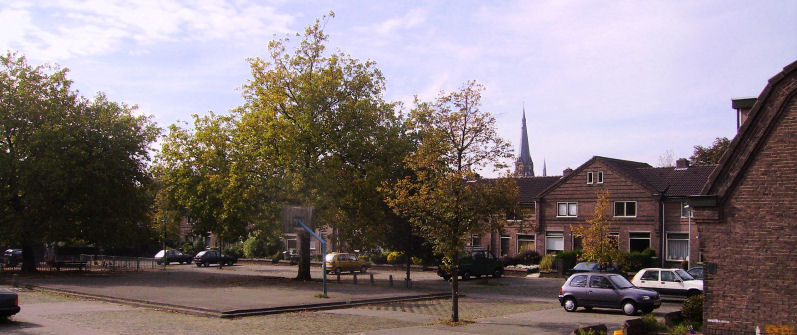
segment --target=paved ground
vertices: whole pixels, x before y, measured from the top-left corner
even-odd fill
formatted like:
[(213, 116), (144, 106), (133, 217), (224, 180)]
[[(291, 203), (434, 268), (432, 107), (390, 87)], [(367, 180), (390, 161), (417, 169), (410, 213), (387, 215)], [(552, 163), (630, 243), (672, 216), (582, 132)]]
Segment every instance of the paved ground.
[[(438, 300), (373, 304), (351, 308), (312, 312), (299, 312), (228, 319), (205, 317), (168, 312), (154, 308), (144, 308), (16, 288), (19, 292), (22, 311), (9, 322), (0, 323), (0, 333), (27, 334), (131, 334), (154, 333), (191, 334), (236, 334), (259, 333), (299, 334), (314, 333), (343, 334), (414, 334), (418, 333), (439, 334), (567, 334), (576, 326), (603, 323), (616, 330), (628, 318), (618, 311), (600, 310), (589, 312), (566, 313), (556, 302), (556, 295), (563, 279), (517, 278), (463, 281), (461, 290), (465, 296), (460, 301), (460, 318), (473, 322), (458, 326), (450, 326), (442, 323), (450, 314), (450, 300)], [(431, 272), (413, 273), (413, 289), (388, 287), (388, 276), (393, 275), (397, 287), (404, 273), (388, 269), (374, 269), (375, 286), (360, 276), (358, 285), (352, 284), (352, 274), (342, 275), (340, 284), (333, 275), (329, 287), (330, 299), (314, 298), (322, 289), (319, 282), (300, 283), (287, 279), (296, 275), (296, 267), (257, 265), (226, 267), (222, 269), (172, 265), (165, 271), (117, 274), (80, 274), (72, 273), (18, 278), (21, 283), (134, 300), (147, 300), (170, 305), (185, 305), (216, 310), (251, 308), (289, 304), (428, 293), (448, 290), (448, 285)], [(667, 303), (655, 313), (659, 315), (680, 308), (679, 303)], [(314, 277), (320, 277), (320, 271), (314, 271)]]

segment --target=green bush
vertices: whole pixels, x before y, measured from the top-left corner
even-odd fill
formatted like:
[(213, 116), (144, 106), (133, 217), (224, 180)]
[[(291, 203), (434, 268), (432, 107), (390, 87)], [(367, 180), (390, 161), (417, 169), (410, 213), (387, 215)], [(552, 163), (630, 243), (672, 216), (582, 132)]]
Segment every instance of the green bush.
[(387, 256), (387, 263), (390, 264), (405, 264), (407, 260), (406, 255), (402, 252), (396, 251), (392, 251), (394, 252), (390, 252)]
[(379, 252), (381, 253), (376, 253), (371, 255), (370, 257), (370, 261), (375, 264), (385, 264), (387, 261), (387, 253), (383, 252)]
[(232, 256), (238, 258), (242, 258), (243, 256), (243, 244), (241, 243), (237, 243), (223, 248), (223, 253), (229, 256)]
[(413, 265), (422, 265), (424, 264), (424, 260), (422, 258), (414, 257), (414, 256), (410, 258), (410, 259)]
[(703, 295), (701, 294), (687, 298), (684, 302), (681, 314), (686, 320), (695, 322), (702, 323), (703, 319)]
[(652, 334), (657, 332), (662, 329), (662, 328), (653, 314), (647, 314), (643, 315), (642, 320), (644, 330), (643, 330), (645, 334)]
[(262, 258), (266, 257), (269, 253), (267, 242), (262, 233), (254, 233), (249, 235), (247, 239), (243, 244), (243, 255), (247, 258)]
[(555, 255), (552, 255), (548, 254), (550, 255), (545, 255), (541, 260), (539, 266), (540, 264), (540, 270), (551, 270), (555, 259)]
[(278, 250), (271, 256), (271, 260), (273, 264), (279, 263), (279, 262), (282, 258), (282, 252)]
[(562, 265), (563, 269), (570, 269), (574, 267), (577, 263), (580, 256), (580, 250), (571, 250), (567, 251), (561, 252), (555, 255), (555, 262), (559, 263), (559, 260), (562, 260)]
[(200, 250), (195, 250), (193, 244), (189, 242), (185, 242), (182, 246), (181, 248), (183, 253), (189, 255), (195, 255)]

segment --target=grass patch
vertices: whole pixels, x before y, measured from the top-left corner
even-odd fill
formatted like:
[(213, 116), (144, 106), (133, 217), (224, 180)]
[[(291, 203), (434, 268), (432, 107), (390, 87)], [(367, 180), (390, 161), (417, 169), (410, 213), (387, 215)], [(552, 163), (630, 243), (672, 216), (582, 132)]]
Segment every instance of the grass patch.
[(326, 294), (321, 293), (319, 294), (314, 295), (315, 298), (322, 298), (327, 299), (330, 297)]

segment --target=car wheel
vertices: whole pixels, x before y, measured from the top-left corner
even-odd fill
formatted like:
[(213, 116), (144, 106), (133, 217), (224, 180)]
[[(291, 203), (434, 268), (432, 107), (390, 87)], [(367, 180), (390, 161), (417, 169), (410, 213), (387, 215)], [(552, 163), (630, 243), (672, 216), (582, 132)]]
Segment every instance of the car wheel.
[(157, 263), (156, 261), (157, 265), (161, 265), (164, 263), (161, 261), (157, 261)]
[(336, 267), (336, 269), (335, 267), (333, 271), (336, 275), (340, 275), (341, 273), (341, 269)]
[(204, 267), (208, 267), (209, 265), (209, 263), (208, 262), (204, 262), (203, 265)]
[(368, 269), (367, 270), (367, 266), (363, 266), (360, 268), (360, 272), (362, 273), (366, 273)]
[(493, 278), (500, 278), (502, 275), (502, 269), (498, 268), (494, 270), (493, 275), (492, 273)]
[(452, 278), (449, 276), (442, 276), (442, 278), (446, 281), (448, 281)]
[(462, 275), (462, 280), (465, 281), (469, 280), (471, 275), (469, 271), (465, 271)]
[(575, 312), (578, 307), (578, 306), (574, 298), (566, 298), (563, 304), (563, 308), (568, 312)]
[(693, 296), (702, 294), (703, 293), (698, 290), (689, 290), (687, 294), (687, 297), (691, 297)]
[(635, 303), (634, 302), (630, 300), (626, 300), (625, 302), (624, 300), (622, 307), (624, 314), (631, 316), (635, 315), (637, 311), (637, 307)]
[(195, 263), (196, 267), (201, 267), (201, 263), (199, 262), (197, 262)]

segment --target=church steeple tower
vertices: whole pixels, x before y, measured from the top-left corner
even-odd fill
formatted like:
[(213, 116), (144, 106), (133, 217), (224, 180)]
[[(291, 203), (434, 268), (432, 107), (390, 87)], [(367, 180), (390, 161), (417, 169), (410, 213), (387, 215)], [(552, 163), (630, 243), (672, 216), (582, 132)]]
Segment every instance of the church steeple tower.
[(533, 162), (531, 158), (529, 142), (527, 132), (526, 120), (525, 111), (525, 105), (523, 108), (521, 143), (521, 146), (519, 154), (515, 164), (515, 177), (534, 177), (534, 171)]

